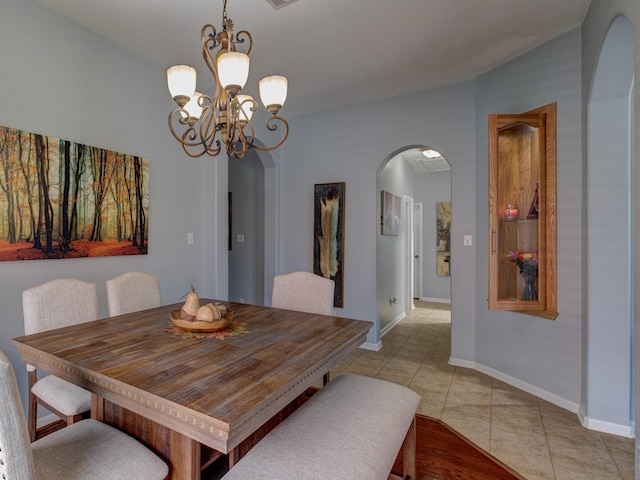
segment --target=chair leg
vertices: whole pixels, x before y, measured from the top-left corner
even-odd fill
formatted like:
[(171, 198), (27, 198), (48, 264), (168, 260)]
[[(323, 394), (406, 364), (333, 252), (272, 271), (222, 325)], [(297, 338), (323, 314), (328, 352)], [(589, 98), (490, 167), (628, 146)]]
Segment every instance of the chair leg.
[(83, 413), (71, 416), (65, 416), (65, 420), (68, 427), (69, 426), (75, 423), (80, 421), (87, 416)]
[(36, 433), (37, 411), (37, 400), (35, 396), (31, 391), (32, 386), (37, 382), (37, 371), (35, 370), (33, 371), (28, 371), (28, 413), (27, 418), (29, 437), (32, 444), (36, 439)]
[(416, 471), (416, 422), (415, 415), (413, 420), (403, 443), (403, 478), (406, 480), (417, 480)]

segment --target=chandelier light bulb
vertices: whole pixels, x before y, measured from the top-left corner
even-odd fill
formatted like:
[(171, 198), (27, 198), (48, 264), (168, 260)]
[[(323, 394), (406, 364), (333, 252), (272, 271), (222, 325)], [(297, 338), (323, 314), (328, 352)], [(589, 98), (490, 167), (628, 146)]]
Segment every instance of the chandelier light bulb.
[(260, 94), (264, 106), (268, 109), (272, 106), (277, 106), (276, 113), (284, 104), (286, 100), (288, 87), (288, 81), (286, 77), (278, 75), (275, 75), (267, 77), (260, 80), (259, 84)]
[(218, 58), (217, 63), (219, 78), (221, 86), (225, 89), (230, 86), (235, 86), (242, 90), (247, 80), (249, 71), (249, 56), (246, 54), (238, 52), (228, 52), (221, 54)]
[(195, 68), (185, 65), (176, 65), (171, 67), (167, 71), (167, 81), (169, 90), (172, 97), (180, 106), (184, 106), (195, 93), (197, 74)]

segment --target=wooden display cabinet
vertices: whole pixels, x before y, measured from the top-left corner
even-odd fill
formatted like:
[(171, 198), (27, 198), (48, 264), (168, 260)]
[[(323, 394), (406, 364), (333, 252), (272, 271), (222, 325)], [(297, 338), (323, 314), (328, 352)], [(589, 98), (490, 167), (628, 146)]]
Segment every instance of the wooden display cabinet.
[(556, 223), (556, 102), (525, 113), (516, 115), (489, 114), (489, 294), (488, 301), (490, 310), (507, 310), (552, 319), (557, 318)]

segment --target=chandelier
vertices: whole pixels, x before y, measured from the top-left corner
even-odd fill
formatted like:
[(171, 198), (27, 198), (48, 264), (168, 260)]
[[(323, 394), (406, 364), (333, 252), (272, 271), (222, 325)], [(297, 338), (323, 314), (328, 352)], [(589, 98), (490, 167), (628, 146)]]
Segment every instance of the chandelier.
[[(274, 132), (282, 125), (282, 136), (274, 146), (266, 147), (256, 144), (254, 130), (251, 120), (252, 115), (258, 108), (257, 102), (249, 95), (241, 94), (249, 73), (249, 56), (252, 46), (252, 37), (248, 31), (239, 31), (234, 37), (232, 20), (227, 17), (226, 8), (227, 0), (223, 0), (222, 31), (218, 32), (210, 23), (201, 29), (202, 55), (215, 83), (215, 93), (213, 97), (195, 91), (197, 74), (195, 68), (185, 65), (174, 65), (167, 70), (167, 80), (170, 93), (177, 106), (169, 115), (168, 123), (170, 131), (190, 157), (199, 157), (205, 154), (216, 157), (224, 147), (228, 156), (240, 158), (251, 148), (263, 151), (273, 150), (283, 144), (289, 133), (289, 123), (278, 114), (286, 99), (288, 82), (286, 77), (276, 75), (263, 78), (259, 83), (260, 96), (265, 107), (270, 114), (265, 123), (267, 130)], [(244, 52), (238, 50), (247, 42)]]

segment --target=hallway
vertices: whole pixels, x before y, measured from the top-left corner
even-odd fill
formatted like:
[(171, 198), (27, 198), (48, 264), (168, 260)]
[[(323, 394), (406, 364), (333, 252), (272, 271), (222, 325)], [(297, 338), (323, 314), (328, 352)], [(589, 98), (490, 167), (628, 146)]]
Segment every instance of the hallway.
[(450, 308), (448, 304), (417, 302), (417, 308), (411, 312), (383, 338), (383, 348), (378, 352), (359, 349), (331, 372), (333, 377), (342, 373), (354, 373), (380, 378), (409, 386), (423, 397), (417, 413), (441, 420), (475, 444), (526, 478), (532, 480), (634, 480), (634, 440), (589, 430), (581, 426), (576, 415), (548, 402), (474, 370), (447, 365), (450, 354)]

